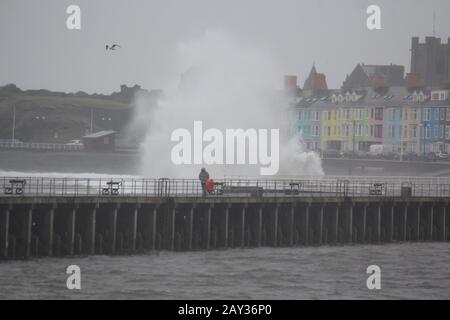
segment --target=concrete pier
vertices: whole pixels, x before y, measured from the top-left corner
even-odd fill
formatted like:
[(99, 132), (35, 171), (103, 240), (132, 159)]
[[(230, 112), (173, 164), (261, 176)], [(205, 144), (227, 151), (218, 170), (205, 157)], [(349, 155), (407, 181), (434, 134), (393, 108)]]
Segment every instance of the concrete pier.
[(367, 197), (247, 197), (71, 197), (54, 196), (50, 197), (0, 197), (0, 257), (4, 259), (25, 258), (37, 256), (65, 256), (91, 254), (118, 254), (142, 252), (150, 250), (188, 251), (248, 247), (284, 247), (314, 245), (329, 245), (359, 243), (385, 243), (399, 241), (449, 241), (449, 198), (423, 197), (414, 198), (394, 197), (375, 199)]

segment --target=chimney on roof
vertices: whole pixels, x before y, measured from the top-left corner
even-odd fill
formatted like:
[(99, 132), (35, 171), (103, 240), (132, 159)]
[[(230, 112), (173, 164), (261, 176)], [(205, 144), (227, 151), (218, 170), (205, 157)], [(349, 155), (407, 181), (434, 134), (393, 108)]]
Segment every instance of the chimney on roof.
[(369, 78), (369, 85), (375, 89), (380, 89), (389, 87), (387, 81), (385, 77), (377, 75), (375, 75)]
[(312, 87), (314, 91), (326, 90), (328, 89), (325, 75), (321, 73), (318, 73), (314, 75), (312, 81)]
[(406, 76), (406, 85), (409, 90), (412, 90), (417, 88), (422, 87), (422, 83), (420, 77), (420, 75), (416, 73), (408, 73)]
[(285, 75), (284, 78), (284, 89), (287, 91), (292, 91), (297, 89), (298, 88), (297, 83), (297, 76), (291, 75)]

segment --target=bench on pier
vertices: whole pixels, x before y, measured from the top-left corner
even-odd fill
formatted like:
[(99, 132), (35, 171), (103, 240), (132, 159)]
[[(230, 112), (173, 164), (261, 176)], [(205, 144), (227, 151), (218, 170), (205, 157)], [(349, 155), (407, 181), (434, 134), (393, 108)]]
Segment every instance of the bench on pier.
[(223, 182), (214, 182), (214, 190), (209, 193), (209, 194), (214, 195), (223, 195), (225, 187), (225, 183)]
[(11, 179), (10, 181), (9, 179), (10, 186), (5, 187), (4, 189), (4, 193), (7, 194), (12, 195), (15, 191), (15, 194), (19, 195), (23, 194), (25, 185), (26, 185), (26, 180), (24, 179)]
[(115, 195), (113, 196), (119, 195), (120, 191), (120, 188), (122, 184), (122, 182), (119, 182), (111, 181), (106, 183), (107, 187), (103, 188), (102, 189), (102, 195)]
[(303, 184), (304, 183), (289, 183), (289, 189), (284, 189), (283, 191), (285, 195), (299, 195), (301, 190), (302, 190)]
[(385, 184), (383, 183), (372, 183), (372, 184), (369, 188), (369, 195), (375, 195), (380, 196), (384, 194), (385, 186)]
[(248, 194), (253, 197), (261, 197), (263, 194), (264, 189), (262, 187), (254, 186), (225, 186), (223, 190), (224, 193), (231, 194)]

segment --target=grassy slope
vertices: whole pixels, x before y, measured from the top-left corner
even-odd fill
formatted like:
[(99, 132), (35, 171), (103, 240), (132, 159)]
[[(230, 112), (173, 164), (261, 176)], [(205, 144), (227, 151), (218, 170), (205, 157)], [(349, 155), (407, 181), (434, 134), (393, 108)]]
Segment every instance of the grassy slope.
[[(127, 104), (113, 100), (101, 98), (85, 97), (34, 96), (29, 96), (22, 94), (17, 94), (6, 97), (0, 97), (0, 139), (11, 139), (13, 106), (16, 105), (16, 138), (24, 141), (47, 142), (60, 142), (64, 143), (74, 139), (78, 139), (85, 134), (90, 127), (90, 122), (91, 108), (94, 108), (94, 131), (106, 129), (120, 129), (124, 126), (130, 112), (130, 108)], [(39, 120), (35, 117), (41, 117), (45, 115), (45, 120)], [(111, 121), (103, 121), (102, 118), (111, 118)], [(55, 133), (59, 134), (57, 139)]]

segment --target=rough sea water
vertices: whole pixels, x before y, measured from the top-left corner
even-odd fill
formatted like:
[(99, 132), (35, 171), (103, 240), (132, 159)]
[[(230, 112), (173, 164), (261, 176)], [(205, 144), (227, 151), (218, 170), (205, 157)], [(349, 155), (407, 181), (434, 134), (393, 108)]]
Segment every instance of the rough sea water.
[[(0, 299), (210, 299), (450, 299), (450, 243), (402, 243), (385, 245), (358, 245), (284, 248), (233, 249), (218, 251), (188, 252), (165, 252), (126, 256), (98, 256), (67, 258), (49, 258), (24, 261), (9, 261), (0, 263)], [(81, 268), (81, 290), (67, 290), (66, 285), (66, 267), (74, 264)], [(366, 286), (366, 267), (375, 264), (381, 268), (381, 290), (368, 290)]]

